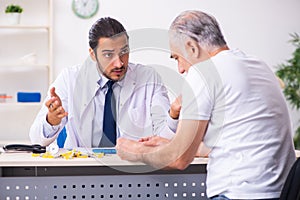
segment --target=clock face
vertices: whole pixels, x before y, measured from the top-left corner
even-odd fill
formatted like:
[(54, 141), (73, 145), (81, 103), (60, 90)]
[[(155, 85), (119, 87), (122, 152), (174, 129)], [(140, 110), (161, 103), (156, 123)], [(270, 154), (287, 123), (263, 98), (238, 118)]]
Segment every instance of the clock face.
[(99, 5), (98, 0), (73, 0), (72, 5), (73, 12), (74, 12), (78, 17), (86, 19), (92, 17), (97, 13)]

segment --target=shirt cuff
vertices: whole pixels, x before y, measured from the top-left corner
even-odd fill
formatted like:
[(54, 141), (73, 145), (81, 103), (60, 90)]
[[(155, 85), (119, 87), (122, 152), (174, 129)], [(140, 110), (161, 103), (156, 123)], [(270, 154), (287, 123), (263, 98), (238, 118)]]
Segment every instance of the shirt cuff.
[(60, 123), (59, 125), (55, 125), (53, 126), (48, 123), (46, 119), (46, 116), (43, 121), (43, 133), (45, 138), (50, 138), (54, 136), (58, 131), (60, 127)]
[(177, 128), (178, 123), (178, 119), (174, 119), (169, 116), (171, 115), (168, 115), (167, 119), (167, 123), (170, 129), (175, 133)]

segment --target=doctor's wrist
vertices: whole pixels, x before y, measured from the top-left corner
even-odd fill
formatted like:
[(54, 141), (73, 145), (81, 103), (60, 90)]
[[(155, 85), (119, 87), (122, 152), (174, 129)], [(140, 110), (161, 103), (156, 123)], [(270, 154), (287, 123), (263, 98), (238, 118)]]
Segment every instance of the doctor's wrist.
[(52, 126), (56, 126), (60, 124), (62, 119), (58, 118), (56, 118), (49, 116), (49, 114), (46, 115), (46, 120), (48, 124)]
[(168, 112), (170, 117), (175, 120), (178, 120), (179, 116), (179, 112), (174, 112), (171, 108)]

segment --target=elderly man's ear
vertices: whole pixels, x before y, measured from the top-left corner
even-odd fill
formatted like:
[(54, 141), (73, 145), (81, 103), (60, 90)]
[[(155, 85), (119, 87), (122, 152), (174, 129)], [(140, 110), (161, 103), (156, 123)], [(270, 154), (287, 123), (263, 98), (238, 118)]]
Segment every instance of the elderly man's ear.
[(185, 44), (185, 49), (190, 58), (199, 58), (200, 56), (200, 48), (199, 44), (195, 41), (190, 39), (188, 39)]

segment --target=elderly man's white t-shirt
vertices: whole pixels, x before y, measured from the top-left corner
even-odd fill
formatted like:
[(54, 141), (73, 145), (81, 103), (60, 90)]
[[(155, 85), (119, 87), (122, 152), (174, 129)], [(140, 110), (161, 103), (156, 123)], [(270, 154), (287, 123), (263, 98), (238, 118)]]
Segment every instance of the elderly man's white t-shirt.
[(278, 198), (284, 182), (295, 159), (295, 154), (292, 141), (291, 124), (289, 115), (285, 100), (276, 77), (266, 64), (255, 58), (249, 56), (238, 50), (227, 50), (219, 53), (211, 59), (196, 65), (190, 68), (186, 78), (186, 82), (182, 94), (182, 109), (180, 119), (209, 120), (208, 128), (203, 142), (213, 150), (209, 155), (207, 182), (207, 193), (209, 197), (216, 195), (223, 194), (232, 199), (249, 199)]

